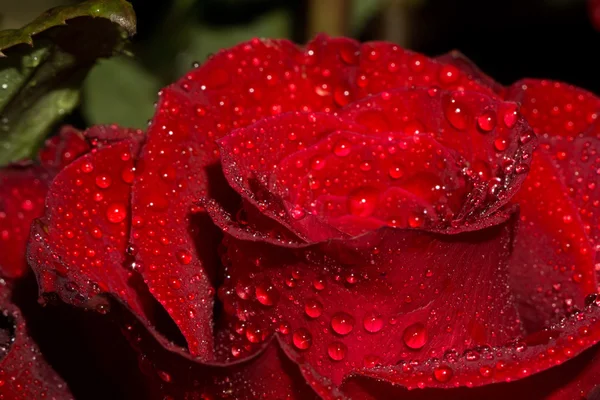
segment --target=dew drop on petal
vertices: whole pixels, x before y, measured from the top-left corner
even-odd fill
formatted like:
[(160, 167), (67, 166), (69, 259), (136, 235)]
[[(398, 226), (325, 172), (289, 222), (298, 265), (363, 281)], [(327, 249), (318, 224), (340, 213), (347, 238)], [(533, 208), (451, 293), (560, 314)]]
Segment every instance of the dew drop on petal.
[(487, 377), (491, 376), (492, 372), (492, 370), (491, 368), (486, 366), (482, 366), (481, 368), (480, 366), (479, 372), (482, 377)]
[(427, 331), (425, 327), (422, 323), (416, 323), (409, 326), (404, 330), (403, 335), (403, 340), (406, 346), (414, 350), (420, 349), (426, 344), (428, 339), (428, 335)]
[(502, 118), (504, 123), (507, 128), (511, 128), (516, 124), (518, 117), (517, 111), (517, 107), (515, 104), (511, 104), (507, 109), (503, 111), (503, 116)]
[(246, 330), (245, 332), (247, 340), (252, 343), (260, 343), (262, 340), (262, 333), (260, 328), (253, 326), (249, 326)]
[(109, 205), (106, 212), (106, 216), (110, 223), (119, 223), (123, 221), (126, 217), (127, 213), (126, 209), (124, 205), (119, 203), (114, 203)]
[(350, 152), (351, 143), (345, 140), (341, 140), (335, 144), (333, 150), (334, 154), (337, 156), (342, 157), (347, 156)]
[(185, 265), (188, 265), (192, 260), (192, 256), (190, 252), (186, 250), (179, 250), (176, 255), (179, 262)]
[(495, 128), (496, 124), (496, 115), (492, 110), (487, 110), (480, 114), (477, 118), (477, 124), (480, 130), (484, 132), (490, 132)]
[(379, 332), (382, 329), (384, 322), (383, 318), (378, 314), (374, 312), (370, 312), (365, 315), (363, 321), (363, 325), (366, 331), (373, 333)]
[(112, 182), (112, 181), (109, 175), (98, 175), (95, 180), (96, 185), (100, 188), (103, 189), (109, 188)]
[(335, 341), (337, 342), (332, 342), (328, 345), (327, 349), (329, 357), (333, 360), (335, 361), (339, 361), (344, 359), (346, 355), (347, 351), (347, 346), (340, 342)]
[(344, 312), (339, 312), (334, 314), (331, 320), (331, 326), (334, 332), (341, 335), (346, 335), (350, 333), (353, 329), (354, 325), (354, 318), (350, 315)]
[(377, 207), (378, 197), (378, 193), (375, 189), (371, 188), (360, 188), (355, 190), (349, 194), (347, 203), (349, 212), (353, 215), (363, 217), (368, 217), (374, 212)]
[(269, 284), (262, 283), (256, 286), (255, 291), (256, 299), (262, 304), (266, 306), (273, 306), (278, 301), (279, 295), (276, 288)]
[(168, 279), (168, 284), (170, 288), (175, 289), (179, 289), (181, 286), (181, 281), (179, 278), (175, 277), (172, 277)]
[(307, 350), (311, 346), (312, 342), (312, 336), (308, 330), (304, 328), (299, 328), (293, 333), (292, 337), (292, 341), (295, 347), (300, 350)]
[(310, 299), (306, 301), (305, 306), (305, 312), (308, 317), (313, 318), (317, 318), (322, 314), (323, 308), (322, 304), (317, 300), (315, 299)]
[(449, 64), (441, 67), (439, 73), (439, 81), (445, 84), (450, 84), (455, 82), (458, 80), (460, 73), (459, 69), (453, 65)]
[(498, 138), (494, 140), (494, 148), (498, 151), (505, 151), (508, 146), (508, 144), (506, 140), (502, 138)]
[(447, 382), (452, 378), (453, 374), (453, 370), (448, 366), (443, 365), (434, 369), (434, 377), (438, 382), (443, 383)]
[(451, 99), (446, 105), (444, 111), (446, 117), (449, 123), (455, 128), (459, 130), (464, 130), (467, 126), (467, 118), (466, 111), (462, 105), (455, 99)]
[(313, 286), (315, 289), (316, 290), (320, 291), (324, 289), (325, 287), (325, 283), (324, 279), (322, 279), (318, 278), (320, 279), (315, 279), (313, 282)]
[(397, 166), (392, 166), (389, 170), (389, 174), (390, 178), (395, 179), (399, 179), (403, 177), (404, 173), (403, 169), (401, 167)]

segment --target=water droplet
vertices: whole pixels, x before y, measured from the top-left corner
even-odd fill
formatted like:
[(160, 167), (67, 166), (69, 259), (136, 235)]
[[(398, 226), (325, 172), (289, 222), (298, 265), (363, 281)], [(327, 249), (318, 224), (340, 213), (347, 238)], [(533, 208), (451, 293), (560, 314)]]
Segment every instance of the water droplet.
[(168, 372), (159, 370), (158, 369), (157, 373), (161, 380), (162, 380), (167, 383), (171, 382), (172, 379), (170, 374)]
[(507, 140), (502, 138), (498, 138), (494, 140), (494, 148), (498, 151), (503, 151), (507, 149), (508, 145)]
[(310, 299), (306, 301), (305, 306), (305, 314), (311, 318), (317, 318), (322, 314), (323, 308), (322, 304), (317, 300), (315, 299)]
[(331, 326), (334, 332), (341, 335), (346, 335), (350, 333), (353, 329), (354, 325), (354, 318), (350, 315), (344, 312), (339, 312), (334, 314), (331, 320)]
[(176, 171), (174, 167), (170, 165), (169, 165), (162, 167), (159, 171), (159, 175), (163, 180), (168, 181), (174, 181), (176, 177)]
[(358, 63), (358, 54), (357, 47), (351, 43), (346, 44), (342, 45), (339, 51), (339, 55), (343, 62), (349, 65), (353, 65)]
[(175, 277), (172, 277), (168, 279), (168, 284), (170, 288), (175, 289), (179, 289), (181, 286), (181, 281), (179, 278)]
[(345, 358), (347, 351), (347, 347), (343, 343), (339, 342), (336, 341), (329, 344), (327, 348), (328, 354), (331, 359), (335, 361), (339, 361)]
[(320, 170), (324, 168), (325, 166), (325, 161), (322, 157), (318, 157), (318, 156), (311, 160), (311, 168), (314, 170)]
[(119, 203), (116, 203), (109, 205), (106, 212), (106, 216), (110, 223), (119, 223), (123, 221), (126, 217), (127, 213), (126, 209), (124, 205)]
[(255, 290), (255, 294), (258, 301), (262, 304), (266, 306), (273, 306), (278, 300), (279, 294), (275, 287), (270, 284), (264, 284), (264, 283), (256, 286)]
[(427, 331), (424, 325), (420, 323), (416, 323), (409, 326), (404, 330), (403, 335), (403, 340), (407, 347), (416, 350), (421, 349), (426, 343), (428, 339)]
[(420, 214), (411, 213), (411, 214), (408, 219), (408, 223), (411, 228), (418, 228), (423, 226), (423, 216)]
[(176, 256), (179, 262), (185, 265), (188, 265), (192, 260), (192, 256), (190, 252), (182, 249), (177, 252)]
[(112, 182), (112, 181), (109, 175), (98, 175), (95, 180), (96, 185), (100, 188), (103, 189), (109, 188)]
[(345, 87), (336, 87), (334, 90), (334, 95), (333, 95), (335, 103), (339, 106), (342, 107), (348, 104), (351, 100), (351, 93), (349, 88)]
[(312, 342), (312, 336), (308, 330), (304, 328), (299, 328), (293, 333), (292, 337), (292, 341), (295, 347), (300, 350), (307, 350), (311, 346)]
[(325, 281), (322, 279), (315, 279), (313, 282), (313, 286), (316, 290), (320, 291), (324, 289), (325, 287)]
[(467, 115), (466, 110), (456, 99), (452, 98), (446, 105), (444, 110), (446, 118), (451, 125), (455, 128), (459, 130), (464, 130), (467, 126), (467, 122), (468, 118)]
[(363, 365), (368, 368), (372, 368), (375, 367), (380, 364), (381, 360), (379, 356), (373, 355), (366, 355), (363, 360)]
[(347, 156), (350, 153), (351, 143), (346, 140), (340, 140), (340, 141), (336, 143), (333, 150), (335, 155), (341, 157)]
[(125, 167), (121, 172), (121, 178), (124, 182), (129, 184), (133, 182), (135, 177), (135, 169), (132, 167)]
[(450, 367), (443, 365), (436, 368), (435, 367), (434, 373), (434, 377), (438, 382), (443, 383), (447, 382), (451, 379), (453, 375), (453, 371)]
[(496, 124), (496, 115), (492, 110), (487, 110), (480, 114), (477, 118), (477, 124), (480, 130), (484, 132), (490, 132), (495, 128)]
[(93, 164), (89, 162), (84, 162), (81, 167), (81, 171), (84, 173), (88, 173), (92, 172), (94, 168)]
[(517, 109), (517, 105), (515, 104), (508, 104), (508, 106), (503, 112), (503, 121), (505, 125), (507, 128), (511, 128), (516, 124), (518, 117)]
[(292, 208), (290, 213), (293, 219), (298, 220), (302, 219), (305, 215), (305, 211), (303, 209), (300, 205), (297, 205)]
[(415, 72), (419, 72), (423, 71), (426, 65), (427, 61), (426, 57), (420, 54), (415, 54), (413, 55), (412, 55), (409, 61), (409, 67)]
[(393, 179), (401, 179), (404, 174), (404, 173), (403, 169), (399, 166), (394, 166), (389, 169), (389, 176)]
[(278, 332), (284, 335), (286, 335), (289, 333), (290, 327), (288, 323), (286, 322), (281, 322), (279, 325), (279, 327), (277, 329)]
[(378, 332), (382, 329), (384, 322), (383, 318), (378, 314), (374, 312), (370, 312), (365, 315), (363, 321), (363, 325), (365, 329), (369, 332), (374, 333)]
[(251, 325), (249, 326), (248, 326), (245, 333), (246, 333), (246, 337), (249, 342), (254, 343), (259, 343), (262, 341), (263, 333), (260, 328)]
[(459, 69), (452, 65), (448, 64), (441, 67), (439, 73), (439, 79), (441, 83), (446, 84), (450, 84), (455, 82), (459, 79), (460, 73)]
[(378, 198), (378, 191), (372, 188), (360, 188), (350, 193), (348, 197), (348, 208), (350, 213), (357, 216), (364, 217), (370, 216), (375, 210), (377, 206)]

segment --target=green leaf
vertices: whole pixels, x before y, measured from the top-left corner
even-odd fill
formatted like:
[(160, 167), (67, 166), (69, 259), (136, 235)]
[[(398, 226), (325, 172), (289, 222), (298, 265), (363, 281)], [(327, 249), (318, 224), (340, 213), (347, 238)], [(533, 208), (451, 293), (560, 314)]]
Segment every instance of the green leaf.
[(23, 28), (0, 31), (0, 165), (30, 156), (58, 121), (78, 104), (80, 85), (89, 70), (100, 57), (109, 57), (118, 52), (122, 52), (128, 36), (135, 33), (135, 15), (130, 4), (124, 0), (90, 0), (79, 4), (51, 9)]
[(154, 112), (153, 104), (157, 98), (157, 94), (162, 85), (156, 77), (146, 70), (132, 58), (124, 57), (117, 57), (107, 60), (103, 60), (94, 67), (88, 76), (84, 84), (82, 110), (87, 122), (91, 124), (110, 124), (114, 123), (124, 126), (135, 128), (144, 128)]
[[(82, 110), (87, 122), (91, 124), (115, 123), (129, 127), (144, 128), (152, 116), (160, 88), (189, 71), (193, 62), (204, 59), (211, 54), (255, 37), (285, 37), (289, 36), (290, 22), (288, 13), (283, 10), (276, 10), (266, 14), (246, 25), (216, 28), (199, 24), (191, 18), (184, 18), (186, 10), (189, 15), (190, 0), (179, 0), (176, 12), (177, 18), (169, 17), (168, 21), (180, 21), (173, 29), (173, 23), (166, 24), (171, 30), (153, 40), (149, 48), (155, 52), (156, 58), (152, 57), (151, 65), (144, 66), (140, 59), (117, 57), (101, 62), (93, 68), (84, 85)], [(169, 77), (164, 77), (160, 70), (168, 71)]]

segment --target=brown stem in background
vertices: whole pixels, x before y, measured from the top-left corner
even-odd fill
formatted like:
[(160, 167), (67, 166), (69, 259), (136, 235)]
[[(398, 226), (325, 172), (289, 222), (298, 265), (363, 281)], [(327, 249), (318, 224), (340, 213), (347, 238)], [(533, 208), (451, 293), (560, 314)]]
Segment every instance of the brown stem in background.
[(326, 33), (332, 36), (343, 36), (348, 34), (348, 21), (350, 13), (350, 0), (308, 0), (308, 18), (306, 32), (307, 38), (311, 38), (320, 33)]
[(411, 47), (411, 24), (416, 8), (420, 6), (423, 2), (422, 0), (387, 0), (386, 6), (382, 11), (382, 19), (383, 19), (379, 36), (383, 40), (393, 42), (403, 47)]

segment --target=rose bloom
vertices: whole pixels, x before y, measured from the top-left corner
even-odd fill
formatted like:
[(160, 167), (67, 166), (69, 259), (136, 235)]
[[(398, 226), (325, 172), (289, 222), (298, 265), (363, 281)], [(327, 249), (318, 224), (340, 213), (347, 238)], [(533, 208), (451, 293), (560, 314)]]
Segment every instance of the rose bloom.
[[(43, 300), (51, 298), (96, 312), (121, 327), (138, 360), (127, 368), (141, 370), (144, 399), (600, 399), (600, 306), (597, 252), (600, 228), (600, 150), (598, 118), (600, 99), (582, 89), (553, 81), (525, 79), (506, 88), (493, 81), (457, 52), (432, 59), (385, 42), (359, 44), (351, 39), (319, 36), (303, 48), (284, 40), (253, 40), (222, 51), (161, 92), (156, 112), (146, 132), (109, 127), (93, 127), (82, 133), (68, 127), (49, 140), (36, 161), (7, 167), (2, 171), (0, 208), (2, 303), (6, 347), (0, 362), (0, 398), (70, 398), (69, 385), (46, 364), (12, 298), (29, 265), (35, 273)], [(113, 344), (101, 338), (93, 344), (108, 354)]]

